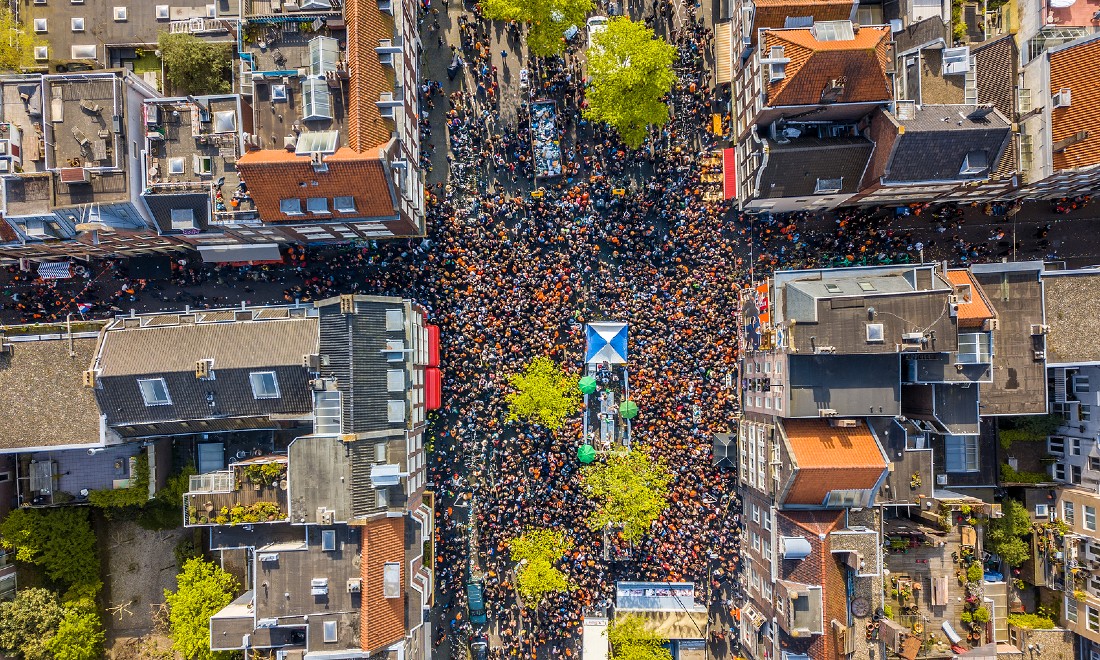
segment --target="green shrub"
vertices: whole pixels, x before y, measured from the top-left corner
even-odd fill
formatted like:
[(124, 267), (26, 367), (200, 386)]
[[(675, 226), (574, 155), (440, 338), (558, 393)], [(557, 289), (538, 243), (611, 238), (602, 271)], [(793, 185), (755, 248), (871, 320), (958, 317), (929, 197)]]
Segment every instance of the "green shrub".
[(1011, 613), (1007, 615), (1007, 624), (1020, 628), (1042, 630), (1052, 629), (1056, 626), (1051, 618), (1037, 614), (1029, 613)]
[(975, 623), (984, 624), (989, 622), (990, 618), (990, 614), (988, 610), (985, 606), (980, 606), (974, 611), (972, 616)]
[(982, 580), (983, 576), (983, 570), (980, 563), (974, 562), (967, 569), (966, 577), (969, 582), (978, 582)]
[(1043, 472), (1018, 471), (1014, 469), (1007, 463), (1002, 463), (1001, 468), (1001, 481), (1005, 483), (1027, 483), (1031, 484), (1044, 483), (1052, 481), (1051, 477), (1047, 473)]
[(970, 611), (963, 611), (960, 616), (961, 623), (964, 625), (969, 625), (973, 619), (972, 615)]
[(91, 526), (88, 509), (84, 507), (67, 507), (52, 509), (35, 509), (23, 508), (12, 511), (0, 525), (0, 546), (14, 550), (17, 560), (42, 566), (47, 577), (55, 583), (66, 588), (76, 585), (95, 585), (99, 583), (99, 561), (95, 534)]

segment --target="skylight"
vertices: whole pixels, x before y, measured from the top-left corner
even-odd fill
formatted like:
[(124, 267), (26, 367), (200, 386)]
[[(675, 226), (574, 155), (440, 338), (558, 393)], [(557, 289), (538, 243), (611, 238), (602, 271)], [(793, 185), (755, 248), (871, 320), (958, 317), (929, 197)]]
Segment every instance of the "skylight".
[(851, 21), (823, 21), (821, 22), (815, 22), (811, 30), (815, 38), (819, 41), (850, 41), (855, 39), (853, 25)]
[(871, 282), (867, 281), (859, 281), (857, 283), (860, 289), (865, 292), (872, 292), (877, 290), (875, 286)]
[(843, 183), (843, 178), (837, 178), (835, 179), (817, 179), (815, 186), (814, 194), (827, 194), (838, 193), (842, 189)]
[(339, 135), (338, 131), (312, 131), (301, 133), (298, 137), (296, 144), (296, 155), (308, 155), (312, 153), (317, 153), (330, 154), (335, 152)]

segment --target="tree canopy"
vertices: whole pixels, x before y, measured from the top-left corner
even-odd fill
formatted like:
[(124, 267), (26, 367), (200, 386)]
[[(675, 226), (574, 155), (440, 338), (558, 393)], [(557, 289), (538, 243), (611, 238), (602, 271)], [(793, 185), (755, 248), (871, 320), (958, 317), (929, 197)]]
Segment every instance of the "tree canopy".
[(515, 390), (506, 396), (509, 407), (508, 421), (525, 420), (540, 424), (552, 430), (560, 428), (568, 417), (579, 411), (581, 398), (577, 387), (578, 377), (565, 374), (561, 367), (547, 357), (538, 357), (531, 361), (525, 368), (522, 374), (514, 374), (508, 379)]
[(229, 44), (210, 43), (188, 33), (173, 33), (161, 32), (158, 36), (158, 46), (165, 69), (165, 75), (168, 81), (191, 94), (205, 94), (226, 93), (231, 91), (231, 85), (226, 75), (231, 63), (230, 56), (231, 51)]
[(55, 594), (48, 589), (38, 588), (29, 588), (18, 591), (14, 600), (8, 601), (0, 601), (0, 651), (25, 660), (52, 660), (53, 656), (48, 644), (60, 625), (65, 613)]
[(672, 660), (671, 653), (663, 646), (668, 640), (647, 629), (644, 618), (637, 614), (617, 615), (608, 628), (608, 640), (612, 649), (611, 657), (615, 660)]
[(0, 63), (0, 71), (18, 71), (35, 65), (34, 46), (46, 45), (44, 41), (36, 37), (34, 33), (18, 22), (6, 4), (0, 7)]
[(565, 591), (569, 589), (569, 583), (566, 575), (554, 565), (573, 547), (573, 541), (561, 531), (546, 529), (529, 529), (509, 542), (512, 560), (521, 563), (517, 570), (517, 590), (525, 602), (530, 606), (536, 606), (546, 593)]
[(529, 29), (526, 41), (529, 51), (533, 54), (543, 56), (559, 54), (565, 47), (564, 32), (572, 26), (584, 26), (587, 14), (594, 8), (594, 0), (482, 0), (481, 7), (484, 15), (492, 20), (513, 21), (529, 24)]
[(658, 37), (643, 23), (634, 22), (623, 16), (610, 20), (606, 29), (596, 35), (594, 40), (595, 47), (588, 50), (588, 70), (591, 83), (586, 93), (587, 106), (583, 115), (590, 120), (605, 122), (618, 131), (624, 143), (633, 148), (639, 147), (644, 141), (650, 126), (662, 126), (669, 121), (669, 109), (663, 100), (677, 80), (672, 66), (677, 56), (676, 48)]
[(209, 641), (209, 618), (234, 600), (236, 593), (240, 587), (235, 577), (215, 564), (199, 558), (187, 560), (177, 578), (178, 587), (176, 591), (165, 590), (165, 596), (169, 609), (169, 627), (174, 649), (189, 660), (220, 660), (231, 657), (231, 653), (211, 651)]
[(63, 617), (54, 636), (47, 640), (45, 646), (53, 654), (54, 660), (97, 660), (102, 657), (105, 634), (95, 602), (87, 597), (65, 604)]
[(1027, 509), (1019, 502), (1013, 499), (1005, 499), (1002, 503), (1002, 517), (989, 519), (985, 537), (985, 544), (988, 549), (1000, 556), (1003, 561), (1012, 566), (1018, 566), (1026, 561), (1030, 556), (1030, 545), (1022, 537), (1030, 533), (1031, 523)]
[(42, 566), (48, 578), (66, 587), (94, 585), (93, 592), (99, 589), (99, 565), (95, 535), (90, 524), (88, 509), (81, 507), (64, 507), (53, 509), (35, 509), (23, 508), (12, 511), (0, 525), (0, 544), (5, 548), (15, 550), (17, 560)]
[(622, 524), (623, 536), (630, 541), (636, 541), (646, 534), (652, 524), (668, 505), (669, 487), (672, 477), (666, 466), (661, 460), (652, 458), (639, 448), (634, 446), (628, 453), (611, 453), (605, 463), (596, 463), (582, 468), (583, 484), (586, 494), (597, 502), (597, 508), (589, 515), (588, 524), (593, 529), (601, 529), (611, 524)]

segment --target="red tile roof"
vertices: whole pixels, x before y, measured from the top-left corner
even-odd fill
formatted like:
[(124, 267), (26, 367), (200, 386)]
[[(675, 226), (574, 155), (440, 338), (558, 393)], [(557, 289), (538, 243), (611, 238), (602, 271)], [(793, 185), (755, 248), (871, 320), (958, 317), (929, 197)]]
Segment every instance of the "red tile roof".
[(796, 470), (795, 479), (785, 499), (786, 504), (821, 505), (832, 490), (862, 490), (874, 488), (886, 469), (886, 462), (876, 440), (862, 420), (854, 427), (834, 427), (826, 419), (790, 419), (784, 421), (783, 425), (790, 448), (793, 466)]
[(1068, 107), (1055, 108), (1051, 109), (1051, 140), (1054, 145), (1083, 131), (1088, 133), (1088, 137), (1052, 154), (1052, 163), (1055, 170), (1078, 168), (1100, 163), (1100, 80), (1096, 77), (1100, 68), (1100, 37), (1065, 49), (1050, 53), (1050, 88), (1052, 95), (1062, 89), (1070, 89), (1071, 103)]
[(960, 328), (969, 328), (980, 327), (985, 320), (994, 318), (995, 314), (989, 304), (985, 299), (984, 294), (980, 286), (966, 269), (947, 270), (947, 279), (954, 286), (969, 285), (971, 289), (971, 301), (967, 303), (959, 300), (957, 320)]
[(846, 620), (847, 590), (844, 574), (831, 550), (831, 544), (827, 534), (843, 526), (844, 512), (840, 510), (826, 511), (778, 511), (776, 528), (780, 536), (802, 536), (803, 531), (809, 535), (803, 536), (810, 544), (812, 550), (806, 558), (796, 561), (780, 561), (780, 579), (808, 585), (818, 585), (822, 587), (823, 634), (800, 638), (789, 638), (785, 640), (790, 644), (789, 652), (804, 653), (814, 660), (830, 660), (838, 656), (832, 652), (835, 642), (831, 619)]
[[(363, 650), (372, 653), (401, 640), (405, 634), (405, 585), (404, 518), (383, 518), (364, 525), (361, 557), (362, 599), (360, 613), (360, 645)], [(401, 565), (401, 597), (386, 599), (383, 592), (384, 566), (391, 561)]]
[(889, 26), (859, 27), (853, 40), (839, 41), (818, 41), (809, 28), (770, 30), (765, 32), (763, 55), (767, 57), (772, 47), (781, 46), (784, 50), (783, 57), (789, 58), (784, 78), (767, 84), (767, 106), (814, 105), (820, 103), (823, 90), (833, 81), (843, 79), (844, 87), (836, 103), (889, 101), (892, 97), (891, 83), (887, 72), (891, 59), (891, 35)]
[[(347, 123), (349, 146), (358, 152), (382, 145), (389, 141), (394, 123), (383, 118), (376, 104), (382, 92), (395, 90), (390, 80), (394, 72), (385, 70), (375, 50), (382, 39), (392, 39), (394, 34), (394, 18), (380, 11), (377, 3), (365, 0), (354, 0), (345, 3), (344, 14), (347, 30), (347, 59), (350, 77), (348, 93), (349, 99)], [(414, 88), (405, 93), (417, 93)]]
[(853, 9), (856, 4), (850, 0), (803, 0), (795, 2), (785, 2), (781, 0), (760, 0), (755, 3), (754, 22), (752, 37), (754, 44), (760, 28), (775, 29), (785, 28), (786, 17), (811, 17), (816, 21), (848, 20), (852, 17)]
[(310, 221), (325, 220), (339, 221), (343, 214), (310, 214), (290, 216), (280, 211), (280, 199), (298, 198), (303, 212), (308, 198), (325, 197), (329, 199), (329, 209), (333, 207), (332, 198), (339, 196), (354, 196), (356, 212), (351, 218), (374, 217), (392, 217), (396, 214), (380, 156), (381, 150), (373, 147), (364, 153), (358, 153), (344, 146), (325, 158), (327, 171), (315, 172), (309, 157), (296, 155), (286, 150), (260, 150), (246, 153), (237, 161), (237, 168), (246, 183), (261, 217), (268, 222)]

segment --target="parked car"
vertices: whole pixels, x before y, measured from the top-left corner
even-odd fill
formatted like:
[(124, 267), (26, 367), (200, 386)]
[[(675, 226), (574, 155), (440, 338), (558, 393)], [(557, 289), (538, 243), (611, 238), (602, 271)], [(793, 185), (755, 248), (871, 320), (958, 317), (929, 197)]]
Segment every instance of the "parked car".
[(484, 600), (484, 593), (483, 584), (480, 580), (472, 579), (467, 583), (467, 600), (469, 620), (473, 625), (484, 625), (487, 621)]
[(606, 16), (594, 16), (587, 19), (588, 41), (588, 45), (590, 49), (595, 45), (594, 40), (595, 36), (601, 32), (607, 29), (609, 20)]
[(476, 634), (471, 638), (469, 646), (471, 660), (487, 660), (489, 647), (488, 638), (483, 634)]

